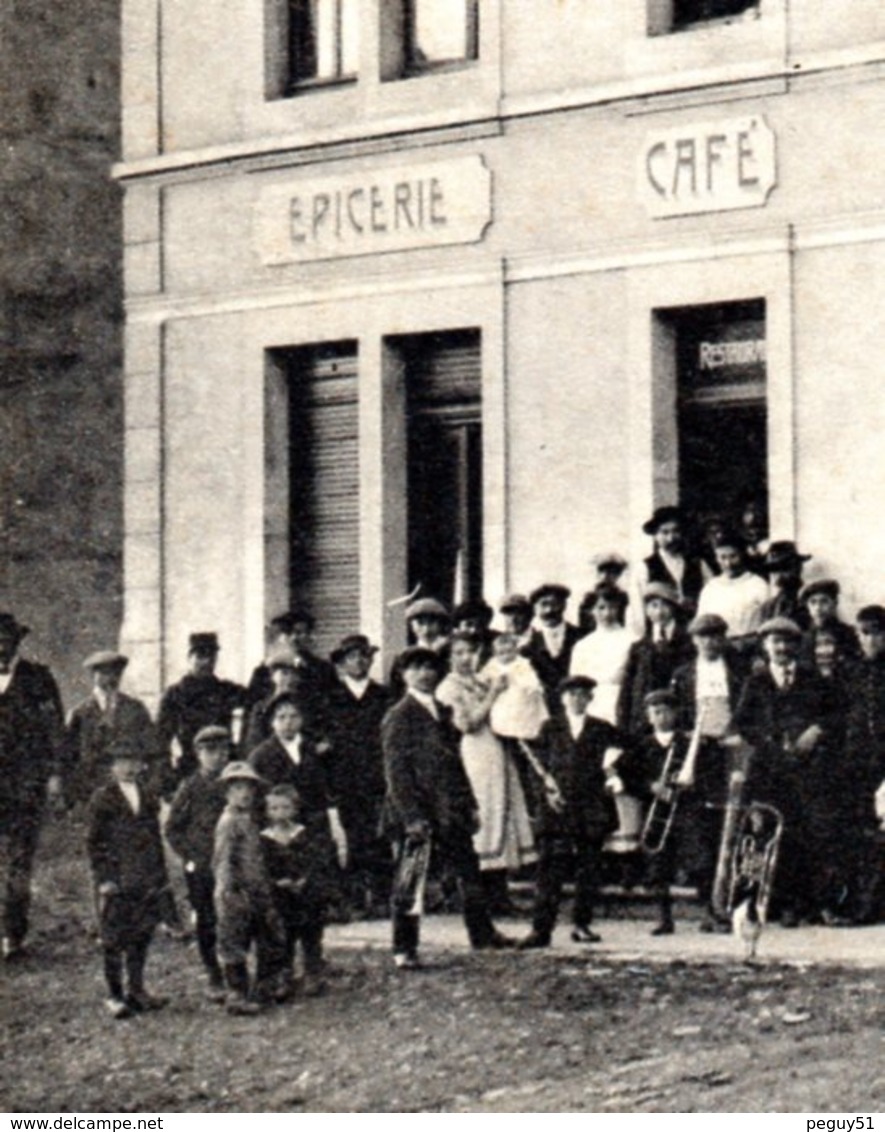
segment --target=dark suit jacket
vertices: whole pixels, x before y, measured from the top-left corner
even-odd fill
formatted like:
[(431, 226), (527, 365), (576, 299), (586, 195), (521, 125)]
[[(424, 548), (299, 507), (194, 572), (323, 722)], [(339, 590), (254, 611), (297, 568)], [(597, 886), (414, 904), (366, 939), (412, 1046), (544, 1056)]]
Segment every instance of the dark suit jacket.
[(252, 767), (270, 785), (291, 784), (299, 793), (301, 800), (301, 819), (305, 824), (326, 827), (326, 810), (334, 803), (329, 794), (327, 768), (314, 743), (308, 736), (302, 734), (300, 764), (296, 766), (278, 738), (274, 735), (251, 752), (248, 760)]
[(671, 639), (655, 643), (649, 635), (634, 643), (630, 648), (620, 692), (617, 710), (617, 720), (619, 728), (634, 736), (641, 736), (649, 730), (644, 703), (645, 696), (652, 691), (669, 688), (676, 670), (694, 657), (694, 647), (690, 637), (682, 626), (676, 625)]
[(87, 842), (89, 860), (95, 883), (113, 882), (125, 893), (139, 894), (156, 893), (166, 885), (167, 879), (160, 832), (158, 800), (152, 792), (140, 787), (141, 807), (139, 814), (134, 814), (116, 782), (111, 780), (94, 792), (90, 803)]
[(65, 732), (64, 759), (65, 769), (71, 778), (71, 796), (76, 799), (86, 799), (107, 779), (112, 761), (109, 752), (112, 745), (119, 740), (131, 740), (141, 749), (146, 762), (155, 764), (158, 756), (158, 744), (155, 728), (147, 709), (138, 699), (119, 692), (113, 714), (109, 716), (103, 712), (93, 694), (72, 709)]
[(532, 662), (545, 689), (551, 711), (560, 711), (557, 690), (558, 685), (569, 673), (571, 655), (575, 645), (585, 635), (583, 631), (570, 623), (566, 623), (563, 646), (558, 656), (554, 658), (548, 651), (543, 634), (537, 629), (533, 629), (527, 645), (521, 652)]
[(381, 730), (386, 787), (384, 822), (387, 832), (394, 838), (401, 836), (408, 825), (425, 822), (437, 836), (472, 832), (478, 808), (459, 754), (460, 735), (453, 725), (449, 709), (438, 704), (439, 722), (411, 694), (406, 694), (384, 717)]
[(603, 757), (606, 750), (612, 747), (624, 749), (624, 737), (605, 721), (588, 716), (577, 741), (573, 738), (566, 717), (562, 714), (546, 721), (537, 741), (538, 756), (557, 783), (566, 803), (563, 813), (553, 811), (542, 793), (537, 822), (537, 831), (540, 837), (567, 838), (601, 844), (605, 837), (618, 826), (616, 811), (611, 795), (605, 789), (606, 778), (603, 769)]
[[(696, 720), (697, 657), (680, 666), (673, 675), (671, 686), (679, 701), (678, 726), (689, 732), (693, 730)], [(736, 709), (744, 683), (749, 673), (749, 666), (744, 658), (729, 649), (725, 654), (726, 676), (728, 687), (729, 702), (732, 712)]]
[(329, 765), (331, 789), (338, 801), (340, 816), (348, 835), (364, 839), (377, 837), (381, 810), (385, 794), (385, 784), (381, 735), (381, 723), (392, 702), (386, 688), (371, 681), (361, 699), (357, 699), (343, 682), (336, 679), (336, 684), (330, 692), (328, 700), (327, 733), (331, 746)]
[(182, 757), (176, 768), (174, 778), (176, 784), (196, 770), (197, 761), (193, 748), (193, 740), (198, 731), (206, 726), (215, 725), (230, 728), (234, 709), (246, 707), (246, 690), (240, 685), (214, 676), (200, 677), (188, 674), (164, 693), (160, 704), (157, 725), (160, 746), (164, 756), (168, 754), (173, 739), (177, 739), (182, 749)]
[(49, 668), (20, 657), (6, 691), (0, 697), (0, 822), (22, 817), (25, 812), (38, 814), (42, 806), (47, 781), (52, 774), (58, 771), (63, 727), (63, 712), (58, 688)]

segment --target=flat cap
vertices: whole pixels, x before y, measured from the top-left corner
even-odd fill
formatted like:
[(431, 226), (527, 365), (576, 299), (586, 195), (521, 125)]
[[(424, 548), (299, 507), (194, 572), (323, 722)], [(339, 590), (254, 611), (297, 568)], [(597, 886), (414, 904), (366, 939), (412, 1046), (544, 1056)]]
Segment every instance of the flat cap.
[(125, 669), (129, 662), (128, 657), (114, 650), (100, 650), (90, 654), (84, 661), (82, 666), (86, 669), (113, 668)]
[(121, 737), (111, 744), (108, 754), (112, 761), (128, 759), (128, 760), (145, 761), (145, 752), (142, 743), (133, 737)]
[(330, 659), (333, 664), (339, 664), (350, 652), (359, 652), (371, 657), (378, 652), (378, 646), (373, 645), (367, 636), (360, 634), (350, 634), (343, 637), (335, 648), (330, 652)]
[(564, 602), (570, 597), (571, 592), (569, 588), (559, 583), (545, 583), (535, 588), (529, 596), (530, 602), (533, 606), (544, 597), (555, 597)]
[(862, 608), (857, 613), (856, 620), (860, 623), (872, 624), (879, 630), (885, 629), (885, 607), (877, 604), (873, 604)]
[(573, 690), (581, 690), (592, 691), (597, 685), (597, 681), (590, 676), (574, 674), (566, 677), (558, 683), (557, 690), (560, 695)]
[(8, 638), (15, 638), (17, 641), (23, 639), (30, 631), (29, 627), (18, 622), (14, 614), (10, 612), (4, 611), (0, 613), (0, 636)]
[(643, 591), (643, 602), (647, 601), (653, 598), (658, 598), (667, 602), (677, 608), (681, 608), (682, 602), (677, 589), (669, 583), (654, 581), (647, 584)]
[(502, 598), (498, 606), (499, 612), (507, 612), (517, 610), (531, 611), (532, 607), (532, 603), (526, 595), (518, 593), (513, 593)]
[(789, 618), (780, 616), (771, 618), (763, 622), (758, 629), (758, 635), (762, 638), (774, 634), (801, 638), (802, 632), (799, 626), (794, 621)]
[(220, 648), (217, 632), (196, 632), (189, 635), (189, 651), (199, 653), (218, 652)]
[(676, 695), (668, 689), (658, 689), (650, 692), (644, 697), (643, 705), (647, 708), (655, 706), (664, 705), (674, 708), (678, 707), (678, 700)]
[(840, 586), (837, 580), (829, 579), (819, 579), (811, 582), (804, 586), (800, 594), (800, 601), (804, 603), (809, 599), (816, 595), (824, 595), (833, 599), (834, 601), (838, 599), (840, 592)]
[(219, 746), (230, 742), (231, 736), (228, 729), (219, 725), (209, 725), (200, 729), (196, 734), (193, 741), (194, 746)]
[(494, 611), (482, 598), (465, 600), (454, 607), (452, 619), (455, 624), (467, 620), (476, 620), (491, 621)]
[(406, 620), (410, 620), (421, 616), (438, 618), (445, 621), (449, 621), (449, 613), (445, 606), (437, 599), (430, 597), (418, 599), (407, 606), (405, 613)]
[(262, 786), (266, 782), (253, 768), (248, 762), (242, 761), (233, 761), (226, 766), (222, 772), (220, 777), (222, 781), (228, 782), (233, 781), (251, 781)]
[(728, 624), (720, 615), (707, 613), (699, 615), (692, 620), (688, 627), (688, 632), (695, 636), (711, 636), (726, 635), (728, 630)]
[(277, 615), (271, 621), (269, 625), (270, 630), (277, 633), (292, 633), (296, 625), (304, 625), (310, 630), (314, 629), (315, 619), (307, 609), (297, 608)]
[(601, 552), (593, 556), (590, 561), (598, 569), (606, 568), (617, 569), (621, 572), (626, 569), (628, 564), (626, 559), (616, 551), (610, 551)]
[(447, 663), (444, 657), (432, 649), (417, 645), (408, 647), (401, 652), (397, 659), (397, 666), (402, 672), (414, 667), (433, 665), (440, 673), (445, 669)]

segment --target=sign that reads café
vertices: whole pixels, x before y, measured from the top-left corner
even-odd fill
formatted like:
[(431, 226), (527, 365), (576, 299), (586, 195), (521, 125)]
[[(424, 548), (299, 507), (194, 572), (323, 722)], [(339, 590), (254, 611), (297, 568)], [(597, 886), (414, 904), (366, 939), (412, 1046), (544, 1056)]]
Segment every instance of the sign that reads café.
[(259, 196), (256, 219), (257, 245), (262, 262), (271, 265), (368, 255), (451, 244), (479, 242), (491, 220), (491, 174), (479, 154), (440, 162), (379, 169), (317, 179), (294, 180), (263, 187)]
[(761, 115), (751, 117), (703, 122), (647, 134), (639, 162), (640, 197), (650, 216), (657, 218), (764, 206), (776, 182), (776, 137)]

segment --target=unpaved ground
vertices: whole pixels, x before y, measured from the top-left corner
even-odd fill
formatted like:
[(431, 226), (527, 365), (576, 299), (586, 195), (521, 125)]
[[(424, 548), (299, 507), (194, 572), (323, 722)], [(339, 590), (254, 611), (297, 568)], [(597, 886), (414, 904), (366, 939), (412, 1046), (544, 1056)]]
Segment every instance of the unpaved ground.
[(32, 956), (1, 973), (0, 1008), (4, 1022), (0, 1060), (0, 1109), (11, 1111), (760, 1111), (881, 1111), (885, 1097), (882, 970), (768, 965), (754, 970), (732, 963), (633, 963), (556, 953), (483, 954), (428, 948), (426, 971), (395, 973), (383, 951), (331, 949), (330, 989), (325, 998), (297, 1001), (253, 1019), (233, 1019), (203, 999), (194, 949), (164, 938), (158, 940), (149, 963), (150, 982), (173, 1000), (164, 1012), (117, 1023), (103, 1015), (99, 955), (88, 935), (88, 891), (77, 855), (57, 853), (41, 874)]

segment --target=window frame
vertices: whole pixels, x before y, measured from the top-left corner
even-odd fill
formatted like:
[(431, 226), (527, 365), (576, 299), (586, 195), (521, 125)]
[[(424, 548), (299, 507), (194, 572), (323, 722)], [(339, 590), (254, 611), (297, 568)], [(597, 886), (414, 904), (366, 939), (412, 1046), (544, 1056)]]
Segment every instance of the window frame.
[[(299, 70), (299, 52), (296, 46), (297, 31), (295, 21), (304, 17), (312, 7), (312, 0), (285, 0), (284, 26), (286, 78), (282, 97), (290, 97), (306, 91), (355, 84), (358, 79), (360, 70), (344, 71), (344, 40), (343, 33), (345, 0), (329, 0), (334, 6), (333, 24), (335, 73), (330, 75), (300, 75)], [(317, 69), (320, 52), (318, 31), (313, 44)]]
[(675, 34), (700, 28), (734, 23), (747, 17), (749, 13), (755, 12), (755, 19), (760, 15), (761, 0), (734, 0), (735, 10), (720, 13), (708, 10), (723, 0), (697, 0), (695, 7), (705, 9), (694, 16), (679, 15), (677, 10), (688, 6), (687, 0), (672, 0), (672, 7), (669, 31), (664, 34)]
[(476, 65), (479, 61), (480, 34), (479, 27), (479, 0), (465, 0), (466, 36), (466, 51), (464, 56), (450, 59), (434, 61), (420, 61), (415, 58), (418, 45), (416, 40), (417, 6), (423, 0), (402, 0), (402, 53), (403, 61), (401, 77), (408, 78), (459, 70)]

